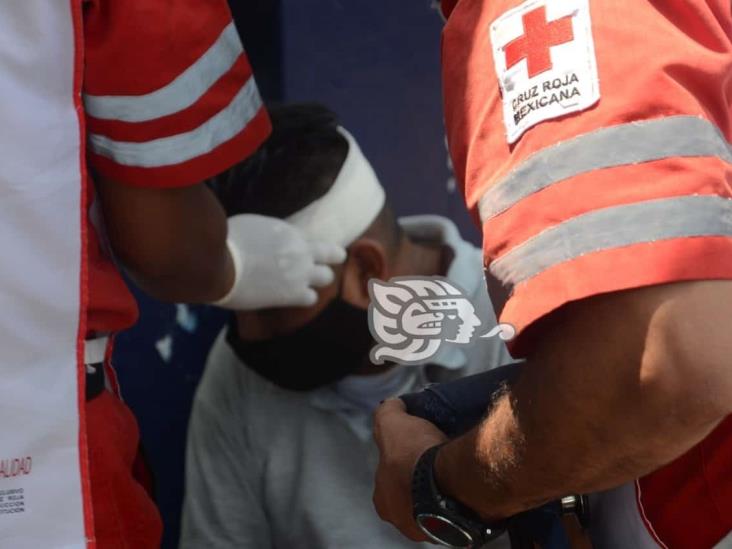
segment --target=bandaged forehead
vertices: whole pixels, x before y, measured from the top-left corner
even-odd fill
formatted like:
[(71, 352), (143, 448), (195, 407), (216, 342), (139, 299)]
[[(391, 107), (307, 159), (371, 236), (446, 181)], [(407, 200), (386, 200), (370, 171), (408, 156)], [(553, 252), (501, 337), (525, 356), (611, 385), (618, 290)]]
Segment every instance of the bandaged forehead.
[(301, 229), (309, 236), (315, 239), (336, 243), (345, 247), (353, 242), (369, 228), (384, 206), (385, 193), (370, 163), (365, 157), (353, 136), (340, 126), (337, 131), (347, 140), (349, 148), (347, 156), (333, 185), (325, 195), (289, 217), (287, 221)]

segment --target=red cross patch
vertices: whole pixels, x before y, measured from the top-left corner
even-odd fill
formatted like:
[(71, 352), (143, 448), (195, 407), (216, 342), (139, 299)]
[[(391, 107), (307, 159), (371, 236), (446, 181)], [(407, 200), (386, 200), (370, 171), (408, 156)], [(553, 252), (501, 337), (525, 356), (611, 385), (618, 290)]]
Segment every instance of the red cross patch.
[(522, 15), (522, 19), (525, 31), (525, 35), (515, 39), (505, 46), (506, 63), (508, 70), (523, 59), (527, 59), (528, 69), (528, 75), (532, 78), (552, 68), (552, 63), (550, 53), (552, 46), (560, 45), (575, 40), (572, 25), (572, 14), (551, 22), (546, 21), (546, 8), (542, 6)]
[(504, 116), (508, 143), (514, 143), (529, 128), (544, 121), (589, 108), (600, 99), (599, 85), (592, 33), (589, 0), (530, 0), (505, 13), (493, 22), (490, 29), (494, 61), (500, 86), (503, 92)]

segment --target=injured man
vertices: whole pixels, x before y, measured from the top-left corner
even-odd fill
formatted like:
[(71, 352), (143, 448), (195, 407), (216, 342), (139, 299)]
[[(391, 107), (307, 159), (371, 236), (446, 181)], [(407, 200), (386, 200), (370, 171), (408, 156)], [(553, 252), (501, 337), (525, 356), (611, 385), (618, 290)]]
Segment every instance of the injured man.
[(337, 124), (336, 116), (324, 107), (308, 104), (272, 109), (273, 135), (257, 154), (211, 182), (230, 216), (247, 212), (286, 219), (313, 236), (347, 246), (348, 257), (330, 286), (320, 290), (317, 303), (309, 308), (286, 308), (237, 313), (214, 345), (195, 399), (188, 435), (185, 500), (181, 547), (185, 549), (257, 548), (384, 549), (421, 546), (406, 539), (377, 516), (371, 501), (378, 452), (372, 438), (372, 413), (384, 398), (418, 390), (430, 383), (472, 374), (512, 361), (500, 339), (483, 339), (471, 346), (442, 346), (426, 365), (372, 364), (368, 356), (375, 344), (368, 327), (369, 280), (387, 280), (397, 276), (444, 276), (465, 290), (483, 319), (496, 325), (484, 283), (480, 250), (463, 240), (450, 220), (436, 216), (419, 216), (396, 219), (386, 201), (383, 188), (353, 137)]

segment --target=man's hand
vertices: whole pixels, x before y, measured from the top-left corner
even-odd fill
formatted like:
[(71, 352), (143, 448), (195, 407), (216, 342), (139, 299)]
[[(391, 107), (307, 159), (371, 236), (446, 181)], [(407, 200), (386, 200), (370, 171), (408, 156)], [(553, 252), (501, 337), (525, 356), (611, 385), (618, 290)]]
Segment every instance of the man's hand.
[(139, 287), (155, 298), (166, 301), (205, 303), (217, 301), (223, 306), (244, 310), (268, 307), (309, 306), (318, 300), (314, 289), (329, 284), (334, 277), (329, 265), (340, 263), (345, 259), (345, 250), (332, 244), (310, 241), (295, 228), (282, 220), (249, 214), (236, 216), (227, 222), (226, 214), (212, 191), (203, 184), (171, 189), (132, 187), (101, 178), (96, 182), (108, 237), (117, 258)]
[(414, 541), (429, 541), (415, 522), (412, 514), (411, 485), (413, 470), (420, 456), (431, 447), (445, 442), (447, 438), (440, 430), (425, 420), (408, 415), (404, 403), (399, 399), (391, 399), (382, 404), (375, 413), (374, 424), (374, 437), (380, 452), (380, 458), (376, 476), (373, 500), (377, 512), (382, 519), (392, 524), (404, 535)]
[(214, 304), (227, 308), (241, 311), (277, 307), (309, 307), (317, 302), (318, 295), (314, 288), (326, 286), (333, 281), (334, 275), (330, 265), (343, 263), (347, 253), (342, 247), (332, 243), (311, 240), (298, 228), (280, 219), (253, 214), (239, 214), (228, 219), (228, 248), (235, 266), (235, 281), (229, 292)]

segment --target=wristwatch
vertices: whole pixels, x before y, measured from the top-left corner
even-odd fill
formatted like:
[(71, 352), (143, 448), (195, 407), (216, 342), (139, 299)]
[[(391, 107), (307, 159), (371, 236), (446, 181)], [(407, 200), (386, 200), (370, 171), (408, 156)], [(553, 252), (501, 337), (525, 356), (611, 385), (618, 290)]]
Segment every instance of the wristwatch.
[(421, 530), (433, 541), (446, 547), (472, 549), (478, 549), (505, 532), (505, 525), (503, 521), (488, 525), (475, 513), (458, 502), (443, 495), (436, 484), (434, 473), (434, 465), (437, 454), (442, 445), (438, 445), (427, 450), (419, 459), (413, 473), (412, 486), (413, 515)]

